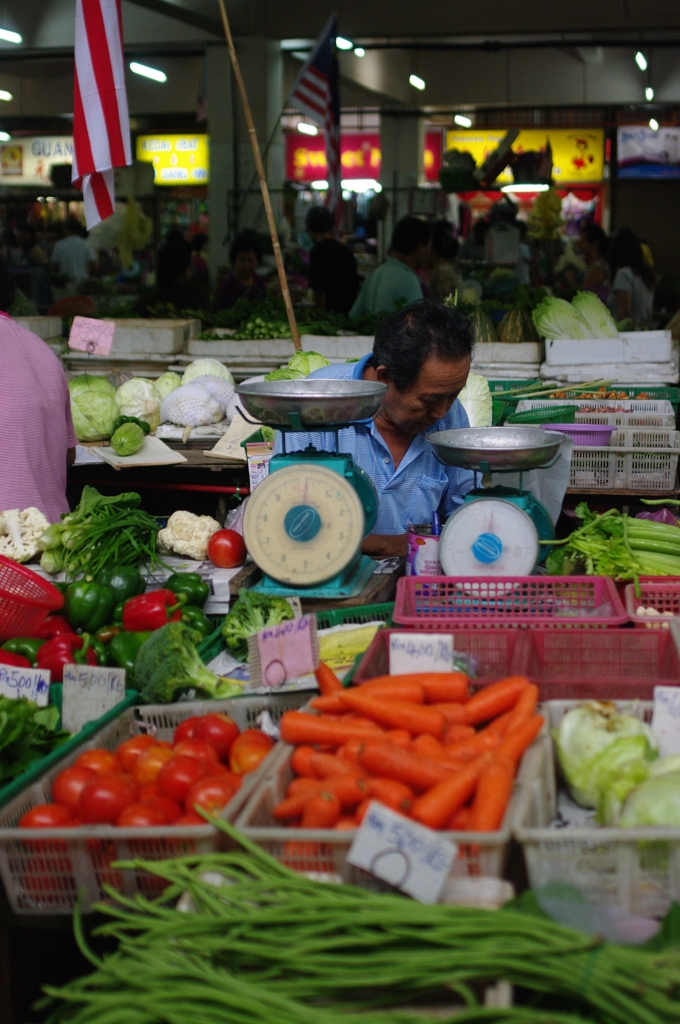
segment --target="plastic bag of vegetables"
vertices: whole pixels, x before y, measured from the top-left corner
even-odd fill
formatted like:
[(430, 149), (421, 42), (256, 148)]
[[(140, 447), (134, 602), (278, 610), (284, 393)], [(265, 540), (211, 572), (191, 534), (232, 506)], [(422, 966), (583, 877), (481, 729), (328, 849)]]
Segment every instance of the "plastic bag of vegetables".
[(112, 432), (114, 422), (120, 411), (115, 399), (116, 391), (105, 378), (87, 374), (82, 374), (68, 381), (71, 405), (71, 410), (76, 436), (79, 441), (92, 441), (108, 439)]
[(172, 371), (168, 371), (155, 380), (154, 385), (162, 399), (166, 397), (169, 393), (179, 387), (182, 382), (180, 375)]
[(222, 405), (211, 393), (207, 388), (193, 384), (184, 384), (166, 396), (161, 405), (160, 418), (162, 423), (169, 422), (182, 426), (189, 426), (193, 427), (208, 425), (218, 422), (224, 417)]
[(148, 423), (151, 430), (155, 431), (159, 425), (160, 421), (161, 396), (152, 381), (142, 378), (134, 377), (122, 385), (115, 394), (115, 399), (121, 414), (143, 420)]

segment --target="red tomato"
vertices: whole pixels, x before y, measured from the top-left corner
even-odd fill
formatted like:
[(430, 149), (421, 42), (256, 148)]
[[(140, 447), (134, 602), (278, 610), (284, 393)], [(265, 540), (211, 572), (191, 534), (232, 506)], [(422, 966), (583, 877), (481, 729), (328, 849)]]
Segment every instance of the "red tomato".
[(185, 812), (189, 812), (197, 805), (212, 813), (219, 812), (232, 798), (240, 786), (240, 778), (234, 775), (222, 777), (209, 777), (199, 781), (190, 788), (185, 799)]
[(227, 760), (230, 747), (238, 735), (240, 731), (237, 725), (227, 714), (212, 713), (199, 718), (194, 729), (193, 739), (203, 740), (211, 745), (217, 753), (220, 760)]
[(134, 737), (120, 744), (116, 750), (116, 755), (125, 772), (131, 772), (135, 762), (142, 752), (149, 747), (157, 745), (153, 737), (146, 734), (142, 734)]
[(158, 796), (140, 800), (140, 802), (158, 808), (165, 814), (167, 823), (172, 824), (181, 816), (183, 812), (181, 806), (175, 801), (163, 796)]
[(173, 758), (173, 751), (156, 745), (148, 748), (137, 758), (133, 767), (133, 774), (135, 782), (140, 786), (155, 782), (162, 767)]
[(75, 763), (76, 766), (90, 768), (98, 774), (110, 774), (119, 773), (123, 770), (121, 764), (112, 752), (99, 748), (87, 750), (80, 754)]
[(176, 728), (173, 737), (173, 746), (185, 740), (194, 738), (194, 730), (197, 724), (200, 720), (200, 716), (191, 716), (180, 723)]
[(129, 805), (137, 802), (137, 789), (133, 781), (118, 774), (111, 774), (101, 776), (86, 786), (81, 793), (78, 810), (80, 819), (84, 823), (115, 823), (122, 810)]
[(242, 565), (245, 561), (247, 552), (243, 537), (235, 531), (227, 529), (222, 529), (213, 534), (209, 540), (207, 550), (208, 556), (215, 566), (222, 568), (230, 568)]
[(208, 743), (204, 740), (194, 739), (182, 741), (173, 747), (173, 754), (176, 756), (188, 756), (216, 762), (219, 760), (216, 750)]
[(238, 774), (243, 774), (255, 770), (273, 746), (273, 741), (263, 733), (258, 730), (249, 729), (242, 732), (232, 745), (229, 757), (229, 766), (232, 771)]
[(71, 814), (66, 808), (58, 804), (41, 804), (30, 809), (19, 819), (19, 828), (51, 828), (68, 827), (71, 823)]
[(138, 799), (142, 802), (156, 798), (161, 796), (161, 793), (157, 783), (149, 783), (139, 788), (138, 795)]
[(219, 762), (207, 761), (203, 759), (199, 759), (206, 769), (206, 776), (222, 776), (229, 773), (227, 766)]
[(183, 804), (188, 791), (193, 784), (207, 775), (207, 770), (203, 762), (197, 758), (181, 755), (172, 758), (162, 769), (158, 776), (158, 785), (162, 795)]
[(135, 802), (128, 805), (121, 810), (116, 820), (116, 825), (122, 827), (146, 827), (164, 825), (168, 824), (167, 818), (162, 809), (148, 803)]
[(52, 801), (64, 807), (73, 815), (77, 812), (79, 798), (83, 788), (97, 777), (97, 773), (92, 768), (80, 767), (76, 764), (64, 770), (55, 778), (52, 788)]
[(192, 810), (184, 814), (173, 823), (176, 826), (183, 826), (206, 825), (206, 820), (194, 811)]

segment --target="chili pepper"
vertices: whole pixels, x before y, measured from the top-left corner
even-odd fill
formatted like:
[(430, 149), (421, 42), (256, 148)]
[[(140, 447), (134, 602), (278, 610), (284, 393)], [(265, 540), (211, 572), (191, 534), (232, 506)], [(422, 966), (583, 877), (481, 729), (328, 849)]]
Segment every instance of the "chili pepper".
[(146, 583), (136, 568), (131, 566), (103, 568), (95, 577), (95, 583), (108, 587), (113, 591), (116, 605), (142, 593), (146, 590)]
[(36, 659), (37, 666), (49, 670), (51, 674), (51, 682), (63, 682), (63, 667), (68, 664), (86, 663), (92, 665), (97, 665), (96, 653), (90, 648), (90, 638), (88, 634), (81, 636), (74, 634), (59, 634), (46, 642), (40, 647)]
[(54, 636), (63, 633), (71, 633), (75, 631), (63, 615), (52, 615), (47, 617), (41, 625), (34, 632), (35, 637), (39, 637), (45, 640), (50, 639)]
[(127, 423), (133, 423), (137, 425), (141, 428), (145, 435), (149, 434), (150, 430), (150, 425), (145, 421), (132, 416), (120, 416), (114, 421), (111, 433), (113, 434), (119, 427)]
[(143, 594), (128, 600), (125, 604), (123, 610), (123, 630), (131, 632), (152, 631), (160, 628), (171, 621), (180, 621), (182, 613), (182, 609), (186, 602), (186, 595), (177, 595), (170, 590), (160, 589)]
[[(95, 636), (90, 636), (90, 650), (94, 651), (96, 659), (97, 665), (102, 666), (107, 666), (109, 663), (109, 658), (108, 649), (104, 643)], [(83, 634), (84, 637), (87, 634)]]
[(95, 638), (104, 645), (108, 645), (111, 640), (122, 631), (122, 626), (115, 624), (110, 624), (100, 628), (95, 634)]
[(25, 668), (32, 667), (32, 663), (26, 658), (20, 655), (1, 649), (0, 650), (0, 665), (4, 665)]
[[(36, 663), (38, 650), (47, 642), (43, 638), (21, 637), (10, 639), (3, 644), (1, 650), (26, 658), (32, 666)], [(75, 635), (71, 630), (69, 635)]]
[(210, 587), (201, 577), (198, 573), (175, 573), (169, 577), (165, 583), (165, 588), (171, 591), (178, 596), (186, 594), (186, 604), (192, 606), (203, 608), (210, 593)]
[(126, 601), (119, 601), (115, 606), (113, 610), (111, 618), (112, 618), (113, 624), (122, 626), (123, 610)]
[(134, 666), (139, 649), (152, 633), (149, 632), (121, 632), (112, 638), (108, 647), (108, 652), (111, 663), (116, 666), (125, 669), (128, 682), (134, 678)]
[(201, 639), (209, 635), (213, 632), (213, 628), (210, 622), (200, 608), (191, 605), (187, 605), (182, 610), (181, 617), (182, 621), (192, 629), (192, 631), (199, 633)]
[(103, 586), (98, 583), (82, 580), (70, 585), (67, 590), (65, 608), (66, 618), (73, 627), (89, 632), (93, 632), (110, 621), (111, 615), (116, 602), (113, 590), (107, 586)]

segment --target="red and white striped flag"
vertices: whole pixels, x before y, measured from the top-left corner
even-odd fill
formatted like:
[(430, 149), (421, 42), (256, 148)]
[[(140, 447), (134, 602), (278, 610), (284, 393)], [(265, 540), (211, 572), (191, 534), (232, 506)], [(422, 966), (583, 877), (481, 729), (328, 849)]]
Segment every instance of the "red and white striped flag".
[(113, 168), (132, 164), (128, 110), (126, 92), (120, 0), (76, 0), (74, 96), (74, 123), (73, 127), (74, 153), (72, 173), (73, 184), (83, 192), (87, 229), (113, 214), (115, 206)]

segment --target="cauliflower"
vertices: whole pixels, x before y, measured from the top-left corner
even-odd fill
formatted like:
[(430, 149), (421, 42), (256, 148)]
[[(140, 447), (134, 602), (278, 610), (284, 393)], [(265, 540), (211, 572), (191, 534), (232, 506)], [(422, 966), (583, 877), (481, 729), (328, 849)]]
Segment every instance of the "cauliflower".
[(210, 537), (221, 528), (220, 524), (210, 516), (199, 516), (187, 511), (176, 511), (170, 516), (166, 527), (159, 532), (157, 539), (159, 544), (163, 549), (199, 560), (204, 560), (207, 556), (207, 547)]
[(21, 511), (17, 509), (7, 510), (0, 513), (0, 554), (19, 562), (26, 562), (38, 552), (38, 539), (50, 525), (49, 521), (37, 507), (30, 507)]

